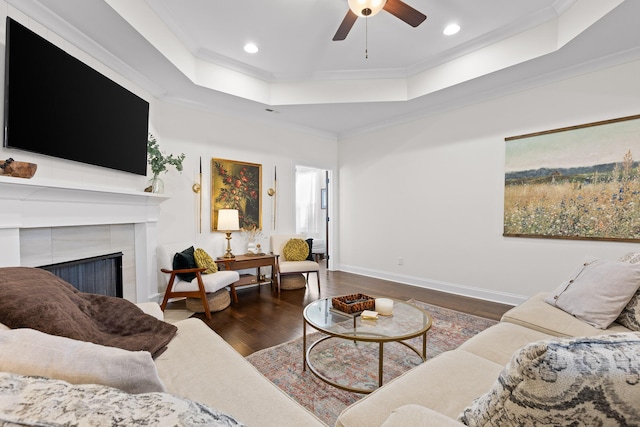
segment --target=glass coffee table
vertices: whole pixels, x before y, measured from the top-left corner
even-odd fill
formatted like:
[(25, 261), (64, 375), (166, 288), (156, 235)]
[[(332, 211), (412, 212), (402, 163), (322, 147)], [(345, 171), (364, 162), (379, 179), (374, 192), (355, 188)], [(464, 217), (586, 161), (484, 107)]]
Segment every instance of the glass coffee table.
[[(351, 387), (338, 383), (322, 374), (313, 364), (310, 357), (313, 349), (320, 343), (330, 339), (342, 339), (357, 342), (367, 342), (378, 343), (378, 387), (382, 386), (383, 380), (384, 343), (397, 342), (407, 347), (417, 354), (424, 363), (426, 359), (427, 331), (431, 328), (432, 320), (429, 314), (423, 310), (411, 304), (398, 300), (394, 300), (393, 314), (389, 316), (378, 316), (378, 320), (364, 320), (359, 315), (353, 316), (334, 309), (332, 305), (332, 298), (325, 298), (313, 302), (306, 306), (303, 312), (303, 370), (309, 367), (310, 371), (324, 382), (341, 389), (354, 392), (367, 394), (374, 390)], [(326, 335), (315, 341), (307, 349), (307, 324)], [(422, 335), (422, 347), (421, 351), (405, 341)]]

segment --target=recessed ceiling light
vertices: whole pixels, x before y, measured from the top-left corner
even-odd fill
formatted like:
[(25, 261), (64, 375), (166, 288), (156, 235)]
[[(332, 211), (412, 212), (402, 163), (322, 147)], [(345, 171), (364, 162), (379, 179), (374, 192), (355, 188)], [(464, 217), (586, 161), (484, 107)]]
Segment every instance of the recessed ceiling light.
[(257, 53), (259, 50), (257, 46), (253, 43), (247, 43), (244, 47), (245, 52), (252, 54)]
[(460, 27), (458, 24), (450, 24), (443, 30), (443, 34), (448, 36), (453, 35), (459, 32), (461, 28)]

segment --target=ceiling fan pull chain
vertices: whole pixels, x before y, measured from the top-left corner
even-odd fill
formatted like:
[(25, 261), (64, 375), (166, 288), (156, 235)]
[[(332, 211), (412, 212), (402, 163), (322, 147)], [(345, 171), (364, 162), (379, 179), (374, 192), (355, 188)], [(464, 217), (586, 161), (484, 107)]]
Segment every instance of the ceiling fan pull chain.
[(368, 16), (365, 16), (365, 59), (368, 59)]

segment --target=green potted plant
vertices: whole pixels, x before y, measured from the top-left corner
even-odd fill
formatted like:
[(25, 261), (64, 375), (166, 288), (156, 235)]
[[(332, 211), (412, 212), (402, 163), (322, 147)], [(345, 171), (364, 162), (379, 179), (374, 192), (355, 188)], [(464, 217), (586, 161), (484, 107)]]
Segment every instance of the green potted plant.
[(153, 175), (150, 187), (146, 190), (155, 193), (162, 193), (164, 190), (164, 182), (158, 177), (161, 172), (167, 172), (167, 165), (173, 165), (180, 173), (183, 169), (182, 163), (185, 157), (185, 153), (181, 153), (178, 157), (171, 154), (167, 155), (162, 152), (156, 139), (152, 134), (149, 134), (147, 145), (147, 150), (148, 154), (147, 159), (148, 163), (151, 167)]

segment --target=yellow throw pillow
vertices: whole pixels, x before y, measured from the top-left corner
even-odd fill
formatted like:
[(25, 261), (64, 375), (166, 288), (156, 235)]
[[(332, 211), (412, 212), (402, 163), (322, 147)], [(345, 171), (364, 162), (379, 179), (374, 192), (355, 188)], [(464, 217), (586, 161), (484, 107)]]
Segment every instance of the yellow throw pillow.
[(212, 257), (207, 254), (207, 252), (200, 248), (199, 248), (194, 251), (194, 257), (198, 268), (205, 268), (207, 269), (203, 272), (204, 274), (215, 273), (219, 270), (216, 262), (212, 258)]
[(285, 245), (283, 249), (283, 255), (287, 261), (302, 261), (306, 260), (309, 253), (309, 247), (305, 240), (299, 239), (294, 239), (289, 240)]

